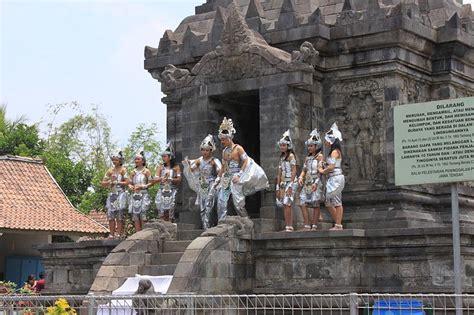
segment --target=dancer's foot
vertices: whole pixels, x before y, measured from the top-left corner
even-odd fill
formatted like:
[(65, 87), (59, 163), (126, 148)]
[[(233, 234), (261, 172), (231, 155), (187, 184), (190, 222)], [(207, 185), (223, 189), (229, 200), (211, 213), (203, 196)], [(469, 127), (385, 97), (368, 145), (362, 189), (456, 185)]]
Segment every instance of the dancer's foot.
[(311, 225), (304, 225), (303, 229), (300, 231), (311, 231)]
[(343, 230), (343, 225), (341, 224), (335, 224), (333, 228), (329, 229), (332, 230)]
[(313, 224), (311, 228), (312, 231), (314, 231), (318, 229), (317, 225), (315, 224)]
[(294, 230), (295, 229), (291, 226), (286, 226), (284, 231), (287, 232), (293, 232)]

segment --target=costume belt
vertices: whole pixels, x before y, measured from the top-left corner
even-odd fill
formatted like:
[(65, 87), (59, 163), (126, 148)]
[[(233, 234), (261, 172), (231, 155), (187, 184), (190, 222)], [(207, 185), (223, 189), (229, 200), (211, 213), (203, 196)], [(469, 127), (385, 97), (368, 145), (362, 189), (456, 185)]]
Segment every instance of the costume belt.
[(328, 177), (338, 176), (339, 175), (343, 175), (342, 169), (338, 168), (335, 169), (331, 172), (328, 174)]

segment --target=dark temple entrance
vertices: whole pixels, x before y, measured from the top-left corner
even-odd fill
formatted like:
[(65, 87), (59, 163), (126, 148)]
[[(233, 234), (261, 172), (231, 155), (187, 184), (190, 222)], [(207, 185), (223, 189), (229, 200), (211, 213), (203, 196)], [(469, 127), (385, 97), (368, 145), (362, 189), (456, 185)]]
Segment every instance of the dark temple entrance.
[[(243, 146), (248, 155), (260, 164), (260, 127), (259, 104), (259, 90), (254, 90), (250, 91), (240, 92), (209, 97), (209, 106), (215, 117), (218, 127), (224, 117), (233, 119), (234, 127), (237, 131), (234, 138), (234, 142)], [(246, 197), (246, 207), (250, 217), (259, 217), (261, 202), (261, 193)], [(223, 150), (219, 143), (218, 147)]]

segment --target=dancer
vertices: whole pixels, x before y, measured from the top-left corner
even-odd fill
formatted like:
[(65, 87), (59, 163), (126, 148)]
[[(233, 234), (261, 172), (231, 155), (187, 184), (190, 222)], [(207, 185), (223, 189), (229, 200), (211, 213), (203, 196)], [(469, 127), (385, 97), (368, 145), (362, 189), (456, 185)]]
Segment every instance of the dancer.
[(281, 153), (280, 157), (280, 161), (277, 174), (276, 195), (276, 203), (278, 207), (284, 207), (285, 229), (286, 232), (291, 232), (294, 230), (293, 225), (292, 206), (294, 199), (294, 195), (297, 187), (296, 176), (296, 167), (297, 161), (293, 149), (293, 145), (289, 129), (283, 135), (283, 137), (278, 142)]
[(150, 170), (146, 166), (146, 160), (143, 150), (140, 153), (136, 155), (134, 160), (135, 164), (135, 169), (131, 173), (130, 178), (129, 187), (132, 192), (130, 200), (129, 211), (132, 215), (132, 219), (134, 223), (136, 232), (143, 230), (143, 225), (146, 220), (146, 213), (150, 205), (150, 200), (148, 192), (148, 188), (153, 185), (153, 179)]
[(342, 151), (341, 147), (342, 137), (342, 133), (340, 132), (336, 123), (335, 122), (325, 136), (325, 145), (330, 148), (330, 151), (327, 158), (327, 165), (319, 167), (319, 172), (322, 174), (327, 174), (326, 191), (326, 200), (325, 204), (334, 220), (336, 224), (330, 230), (343, 230), (342, 220), (343, 214), (342, 193), (345, 183), (345, 178), (342, 172)]
[[(322, 146), (322, 141), (316, 128), (310, 134), (309, 138), (305, 143), (307, 147), (308, 153), (307, 157), (305, 159), (303, 168), (298, 180), (299, 184), (302, 188), (300, 195), (300, 205), (302, 212), (304, 222), (304, 226), (303, 230), (308, 231), (317, 229), (317, 225), (320, 218), (320, 202), (323, 198), (323, 186), (321, 180), (321, 176), (318, 171), (322, 164), (323, 160), (323, 156), (321, 152)], [(308, 208), (313, 208), (312, 225), (310, 225)]]
[(181, 181), (181, 171), (179, 166), (175, 161), (175, 154), (173, 148), (172, 143), (168, 142), (166, 149), (162, 153), (163, 164), (159, 166), (157, 170), (155, 183), (160, 183), (160, 187), (155, 199), (156, 206), (161, 219), (175, 223), (175, 218), (176, 198), (178, 187)]
[(128, 192), (125, 190), (128, 183), (127, 169), (123, 165), (124, 156), (121, 151), (110, 158), (114, 166), (107, 171), (101, 183), (102, 186), (110, 189), (111, 191), (108, 195), (106, 203), (107, 214), (107, 218), (109, 222), (109, 229), (110, 231), (109, 238), (114, 238), (116, 235), (120, 237), (124, 237), (124, 212), (126, 211), (128, 200)]
[(219, 159), (212, 157), (212, 153), (217, 149), (212, 135), (208, 135), (200, 144), (201, 157), (195, 160), (189, 160), (186, 158), (183, 163), (183, 173), (185, 176), (191, 189), (197, 193), (197, 198), (196, 203), (198, 203), (200, 207), (200, 211), (203, 229), (208, 230), (210, 226), (211, 213), (216, 201), (216, 191), (214, 185), (217, 176), (222, 166)]
[(245, 197), (253, 194), (268, 187), (268, 180), (262, 168), (252, 159), (247, 155), (243, 147), (233, 142), (233, 138), (236, 132), (232, 120), (225, 117), (219, 128), (218, 136), (224, 148), (222, 155), (222, 167), (214, 186), (220, 185), (218, 196), (218, 220), (220, 221), (226, 217), (228, 212), (228, 203), (231, 196), (233, 204), (237, 214), (243, 217), (247, 217), (247, 212), (245, 208)]

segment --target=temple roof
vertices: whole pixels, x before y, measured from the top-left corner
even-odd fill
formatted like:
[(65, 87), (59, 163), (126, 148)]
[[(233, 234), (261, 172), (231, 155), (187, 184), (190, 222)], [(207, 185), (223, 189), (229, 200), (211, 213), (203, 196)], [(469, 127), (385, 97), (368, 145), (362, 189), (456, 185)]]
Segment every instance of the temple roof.
[[(455, 0), (208, 0), (202, 5), (196, 7), (196, 14), (185, 18), (174, 31), (167, 30), (156, 48), (145, 46), (145, 69), (149, 70), (158, 69), (162, 70), (166, 64), (183, 65), (193, 65), (205, 54), (215, 49), (219, 42), (227, 17), (229, 4), (234, 3), (250, 29), (262, 35), (262, 39), (272, 46), (276, 46), (289, 52), (296, 47), (286, 44), (293, 42), (300, 44), (304, 41), (319, 38), (323, 40), (315, 48), (324, 50), (324, 41), (347, 37), (351, 37), (401, 28), (407, 28), (409, 32), (414, 32), (432, 42), (442, 42), (448, 40), (459, 40), (469, 46), (474, 46), (473, 12), (470, 4), (464, 5)], [(395, 22), (394, 19), (403, 20), (408, 22)], [(459, 33), (453, 36), (452, 29)], [(366, 24), (361, 27), (357, 24)]]
[[(319, 9), (321, 14), (323, 23), (329, 25), (334, 25), (338, 14), (342, 12), (345, 4), (349, 3), (352, 9), (358, 11), (364, 11), (369, 10), (371, 5), (375, 4), (376, 0), (301, 0), (297, 1), (291, 0), (234, 0), (239, 6), (243, 15), (247, 17), (249, 13), (258, 12), (266, 30), (270, 31), (275, 28), (275, 25), (283, 13), (294, 13), (297, 17), (300, 24), (306, 24), (312, 15)], [(463, 5), (457, 1), (451, 0), (379, 0), (377, 5), (387, 10), (401, 3), (406, 4), (415, 4), (419, 6), (422, 15), (426, 15), (431, 26), (435, 29), (444, 26), (449, 19), (457, 12), (459, 16), (469, 14), (472, 20), (472, 9), (470, 4)], [(182, 40), (188, 26), (192, 32), (206, 36), (212, 29), (213, 22), (219, 8), (225, 8), (232, 1), (226, 0), (208, 0), (205, 4), (196, 8), (197, 14), (185, 18), (173, 32), (173, 37), (179, 44)], [(254, 7), (258, 7), (257, 11)]]

